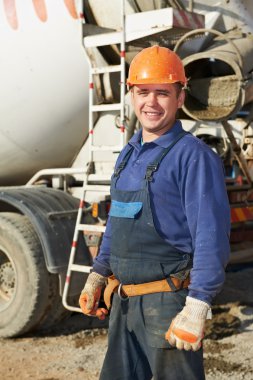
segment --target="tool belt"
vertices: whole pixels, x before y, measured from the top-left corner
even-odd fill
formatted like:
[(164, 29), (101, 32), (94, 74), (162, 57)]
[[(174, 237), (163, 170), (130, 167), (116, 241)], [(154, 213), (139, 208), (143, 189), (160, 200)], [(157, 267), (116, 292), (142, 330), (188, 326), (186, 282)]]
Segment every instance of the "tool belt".
[(170, 277), (166, 279), (150, 282), (139, 284), (121, 285), (119, 280), (113, 275), (108, 278), (108, 283), (105, 289), (104, 294), (104, 302), (109, 310), (111, 306), (111, 298), (112, 294), (117, 292), (119, 296), (123, 299), (127, 299), (128, 297), (137, 296), (154, 293), (163, 292), (170, 292), (179, 290), (188, 287), (190, 283), (190, 277), (188, 276), (185, 280), (181, 280), (175, 277)]

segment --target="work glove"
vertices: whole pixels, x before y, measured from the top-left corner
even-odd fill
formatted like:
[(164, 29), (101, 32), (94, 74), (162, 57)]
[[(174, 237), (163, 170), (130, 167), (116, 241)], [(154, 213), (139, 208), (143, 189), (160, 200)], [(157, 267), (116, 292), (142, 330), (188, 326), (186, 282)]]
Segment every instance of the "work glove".
[(95, 272), (89, 273), (89, 275), (85, 284), (84, 288), (81, 293), (79, 300), (79, 304), (83, 313), (86, 315), (98, 317), (100, 320), (104, 320), (109, 311), (105, 308), (98, 308), (100, 298), (102, 289), (106, 284), (106, 277), (103, 276)]
[(210, 307), (206, 302), (187, 296), (185, 305), (182, 311), (173, 319), (165, 337), (169, 342), (171, 346), (175, 346), (181, 350), (183, 349), (188, 351), (190, 350), (197, 351), (201, 346), (201, 342), (204, 336), (205, 321), (207, 317), (211, 318), (211, 311)]

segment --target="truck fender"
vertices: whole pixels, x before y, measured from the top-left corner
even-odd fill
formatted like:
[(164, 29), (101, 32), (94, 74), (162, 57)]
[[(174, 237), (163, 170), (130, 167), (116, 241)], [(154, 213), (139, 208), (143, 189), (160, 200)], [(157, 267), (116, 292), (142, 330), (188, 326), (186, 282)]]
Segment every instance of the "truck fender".
[[(50, 273), (59, 274), (65, 274), (67, 269), (76, 220), (77, 212), (79, 204), (79, 200), (68, 194), (62, 191), (43, 187), (22, 187), (0, 188), (0, 211), (9, 211), (27, 215), (36, 232), (40, 241), (44, 255), (46, 266)], [(86, 245), (84, 239), (80, 239), (76, 254), (75, 262), (81, 265), (92, 266), (92, 258)]]

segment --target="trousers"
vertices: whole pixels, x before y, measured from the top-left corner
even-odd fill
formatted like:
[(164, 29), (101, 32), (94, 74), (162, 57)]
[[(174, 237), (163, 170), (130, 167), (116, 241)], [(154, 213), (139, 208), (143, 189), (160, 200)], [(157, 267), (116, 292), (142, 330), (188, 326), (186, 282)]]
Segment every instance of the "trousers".
[(176, 292), (165, 293), (149, 294), (142, 296), (133, 297), (123, 300), (116, 294), (114, 296), (112, 309), (109, 322), (108, 348), (100, 376), (100, 380), (205, 380), (203, 362), (203, 352), (202, 348), (197, 352), (181, 350), (171, 347), (164, 337), (165, 334), (172, 320), (177, 313), (180, 312), (185, 303), (185, 298), (188, 292), (185, 288)]

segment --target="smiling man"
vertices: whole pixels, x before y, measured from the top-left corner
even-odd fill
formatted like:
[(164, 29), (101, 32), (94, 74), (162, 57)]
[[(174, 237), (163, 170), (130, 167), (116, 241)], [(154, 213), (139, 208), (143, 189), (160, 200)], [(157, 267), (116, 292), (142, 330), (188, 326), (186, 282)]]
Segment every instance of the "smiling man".
[(204, 335), (205, 323), (213, 297), (219, 292), (224, 281), (224, 273), (229, 254), (230, 211), (226, 192), (222, 161), (205, 143), (183, 130), (181, 123), (176, 117), (177, 110), (183, 105), (185, 95), (184, 88), (186, 81), (183, 65), (179, 57), (169, 49), (157, 46), (144, 49), (136, 55), (130, 66), (128, 81), (134, 110), (142, 127), (129, 142), (119, 156), (111, 184), (111, 207), (107, 225), (98, 257), (94, 261), (93, 270), (90, 274), (80, 297), (80, 306), (85, 314), (98, 316), (102, 320), (108, 312), (106, 308), (100, 308), (98, 304), (102, 288), (107, 284), (104, 295), (106, 303), (110, 308), (110, 295), (114, 292), (112, 308), (110, 317), (108, 349), (100, 376), (100, 380), (205, 380), (201, 342)]

